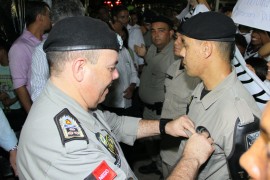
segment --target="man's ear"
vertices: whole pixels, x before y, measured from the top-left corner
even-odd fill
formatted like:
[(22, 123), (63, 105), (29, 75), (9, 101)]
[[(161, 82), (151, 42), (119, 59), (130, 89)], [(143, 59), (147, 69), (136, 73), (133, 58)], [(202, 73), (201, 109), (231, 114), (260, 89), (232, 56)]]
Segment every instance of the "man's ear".
[(213, 45), (211, 41), (203, 41), (201, 45), (201, 53), (205, 59), (209, 57), (210, 56), (211, 56), (213, 49)]
[(174, 33), (175, 33), (173, 29), (171, 30), (170, 31), (170, 38), (172, 39), (174, 35)]
[(43, 21), (43, 17), (42, 14), (39, 13), (36, 17), (36, 21), (38, 22), (42, 22)]
[(74, 78), (79, 82), (81, 82), (84, 78), (85, 71), (86, 69), (87, 59), (82, 58), (78, 58), (74, 60), (73, 61), (72, 66), (72, 70)]

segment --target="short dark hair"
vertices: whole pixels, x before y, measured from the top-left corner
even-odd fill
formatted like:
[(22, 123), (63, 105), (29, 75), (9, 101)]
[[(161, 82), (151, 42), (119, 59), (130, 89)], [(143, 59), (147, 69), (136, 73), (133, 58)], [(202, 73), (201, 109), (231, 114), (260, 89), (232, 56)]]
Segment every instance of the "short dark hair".
[(265, 59), (257, 57), (251, 57), (246, 60), (246, 64), (247, 64), (251, 65), (254, 69), (257, 76), (263, 81), (266, 79), (267, 74), (268, 70), (267, 61)]
[(67, 17), (82, 16), (86, 15), (85, 14), (85, 10), (80, 0), (54, 0), (52, 4), (51, 12), (52, 16), (51, 17), (52, 22), (55, 23)]
[(219, 51), (224, 57), (226, 59), (230, 61), (233, 59), (235, 51), (235, 42), (223, 42), (213, 41), (218, 47)]
[(246, 45), (248, 45), (246, 40), (244, 36), (238, 33), (235, 35), (235, 41), (236, 45), (239, 45), (245, 48), (248, 46)]
[(45, 14), (46, 12), (46, 6), (49, 10), (50, 9), (49, 5), (47, 3), (40, 1), (29, 1), (28, 3), (27, 1), (26, 8), (26, 12), (25, 17), (26, 27), (27, 27), (34, 22), (35, 22), (36, 18), (38, 14)]
[(118, 5), (120, 6), (116, 6), (112, 9), (111, 14), (112, 12), (112, 17), (116, 16), (122, 11), (128, 11), (127, 7), (123, 5)]
[(0, 50), (2, 49), (6, 49), (4, 50), (8, 51), (10, 47), (7, 42), (0, 38)]

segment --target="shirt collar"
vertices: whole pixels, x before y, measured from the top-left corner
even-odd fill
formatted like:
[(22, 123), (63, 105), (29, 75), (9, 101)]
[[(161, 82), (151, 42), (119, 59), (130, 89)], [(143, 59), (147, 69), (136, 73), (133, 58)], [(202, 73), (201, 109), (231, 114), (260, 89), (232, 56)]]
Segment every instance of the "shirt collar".
[(217, 87), (216, 87), (210, 92), (206, 95), (204, 97), (201, 101), (200, 99), (202, 90), (204, 87), (203, 83), (200, 83), (193, 93), (194, 97), (194, 101), (195, 100), (198, 102), (202, 101), (201, 102), (204, 108), (207, 109), (214, 103), (225, 93), (222, 92), (227, 91), (229, 91), (229, 87), (230, 89), (234, 83), (235, 84), (238, 79), (234, 67), (232, 71)]

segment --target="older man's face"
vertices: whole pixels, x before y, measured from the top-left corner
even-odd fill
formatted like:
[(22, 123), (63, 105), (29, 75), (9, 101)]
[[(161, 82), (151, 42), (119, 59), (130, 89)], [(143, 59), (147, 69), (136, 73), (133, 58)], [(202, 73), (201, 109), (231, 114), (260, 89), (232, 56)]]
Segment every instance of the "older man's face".
[(118, 57), (118, 53), (116, 51), (107, 49), (105, 50), (99, 50), (100, 52), (97, 63), (87, 63), (87, 68), (85, 72), (85, 76), (84, 85), (83, 85), (81, 90), (83, 98), (86, 103), (88, 108), (96, 108), (98, 104), (104, 101), (106, 96), (109, 91), (108, 89), (112, 82), (119, 77), (118, 70), (117, 72), (116, 66)]
[(261, 133), (257, 140), (255, 142), (247, 152), (243, 154), (240, 160), (240, 163), (242, 167), (246, 170), (252, 179), (263, 180), (270, 180), (270, 103), (268, 103), (267, 106), (264, 111), (261, 122)]

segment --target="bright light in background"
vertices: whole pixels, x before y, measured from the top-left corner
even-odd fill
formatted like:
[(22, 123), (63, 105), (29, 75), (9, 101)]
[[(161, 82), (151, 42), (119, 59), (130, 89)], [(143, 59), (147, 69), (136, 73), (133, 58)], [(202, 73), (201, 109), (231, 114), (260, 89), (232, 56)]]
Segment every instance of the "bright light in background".
[(104, 4), (110, 7), (113, 7), (115, 4), (117, 6), (122, 4), (121, 0), (116, 0), (115, 2), (109, 1), (104, 1)]

